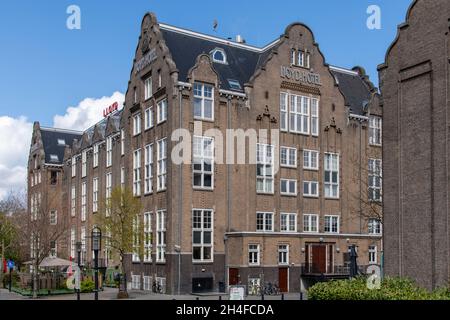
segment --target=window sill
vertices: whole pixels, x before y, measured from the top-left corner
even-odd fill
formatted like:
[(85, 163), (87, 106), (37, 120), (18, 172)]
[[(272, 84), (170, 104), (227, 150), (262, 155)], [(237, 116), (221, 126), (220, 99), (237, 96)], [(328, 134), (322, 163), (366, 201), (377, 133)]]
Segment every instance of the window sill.
[(299, 167), (295, 166), (283, 165), (280, 165), (281, 168), (293, 169), (297, 169)]
[(154, 126), (150, 126), (152, 127), (146, 128), (145, 127), (144, 132), (147, 132), (154, 128)]
[(167, 122), (167, 118), (166, 120), (164, 120), (160, 122), (157, 123), (157, 126), (161, 125)]
[(261, 267), (261, 265), (259, 264), (249, 264), (248, 267), (252, 268)]
[(196, 121), (199, 121), (213, 123), (216, 121), (213, 119), (204, 118), (194, 117), (195, 122)]
[(257, 195), (264, 195), (269, 196), (273, 196), (276, 194), (273, 192), (261, 192), (257, 191), (257, 193), (256, 191)]
[(382, 144), (373, 144), (369, 143), (369, 146), (373, 147), (377, 147), (381, 148), (382, 146)]
[(197, 265), (209, 265), (214, 264), (214, 261), (212, 260), (204, 261), (200, 261), (194, 260), (193, 259), (192, 264)]
[(193, 190), (195, 191), (199, 191), (212, 192), (214, 191), (214, 188), (201, 187), (197, 187), (193, 186)]
[(162, 189), (158, 190), (157, 189), (157, 193), (162, 193), (167, 191), (167, 188)]
[(304, 198), (311, 199), (319, 199), (319, 195), (313, 195), (315, 196), (309, 195), (303, 195)]
[(145, 193), (144, 196), (147, 197), (145, 196), (149, 196), (153, 195), (153, 192), (147, 192), (149, 193)]
[(305, 168), (304, 166), (303, 170), (307, 171), (311, 171), (318, 172), (319, 170), (319, 168)]
[(286, 197), (296, 197), (299, 195), (295, 194), (292, 194), (280, 193), (281, 196)]
[(337, 201), (341, 199), (338, 197), (334, 198), (336, 197), (324, 197), (325, 200), (336, 200)]

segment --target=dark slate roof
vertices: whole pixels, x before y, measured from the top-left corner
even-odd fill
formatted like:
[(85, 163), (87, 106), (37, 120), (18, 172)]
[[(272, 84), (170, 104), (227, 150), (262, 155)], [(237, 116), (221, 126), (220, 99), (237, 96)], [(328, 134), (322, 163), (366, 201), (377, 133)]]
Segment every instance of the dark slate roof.
[(330, 70), (335, 76), (338, 83), (339, 87), (344, 95), (346, 102), (349, 106), (351, 110), (351, 113), (358, 115), (365, 115), (367, 111), (365, 107), (371, 98), (371, 92), (368, 86), (358, 73), (331, 67)]
[[(71, 146), (76, 138), (77, 139), (80, 140), (82, 136), (82, 132), (78, 132), (74, 131), (64, 130), (49, 128), (45, 128), (41, 127), (41, 134), (45, 155), (45, 163), (52, 164), (61, 164), (63, 163), (65, 147), (67, 145)], [(66, 145), (61, 145), (58, 144), (58, 139), (64, 139)], [(51, 155), (55, 155), (58, 157), (58, 161), (51, 160)]]
[[(189, 70), (195, 65), (197, 57), (201, 54), (204, 53), (209, 55), (214, 49), (219, 48), (224, 50), (227, 57), (227, 64), (213, 62), (214, 68), (218, 72), (221, 85), (221, 89), (236, 91), (243, 91), (245, 85), (253, 75), (263, 59), (267, 58), (268, 53), (272, 47), (269, 48), (264, 51), (256, 48), (252, 49), (248, 49), (241, 46), (231, 45), (218, 41), (212, 39), (176, 31), (162, 27), (161, 30), (166, 44), (179, 71), (179, 81), (186, 81)], [(228, 80), (235, 80), (240, 83), (242, 90), (237, 90), (230, 87)], [(230, 40), (229, 44), (234, 44)]]

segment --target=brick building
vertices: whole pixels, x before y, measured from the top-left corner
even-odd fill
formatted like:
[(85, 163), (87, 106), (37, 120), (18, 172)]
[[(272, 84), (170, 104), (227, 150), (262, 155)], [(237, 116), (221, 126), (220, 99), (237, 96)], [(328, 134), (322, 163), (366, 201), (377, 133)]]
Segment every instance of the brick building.
[[(106, 198), (114, 187), (125, 186), (141, 199), (144, 208), (141, 217), (146, 238), (143, 257), (131, 253), (127, 259), (131, 288), (148, 290), (155, 279), (170, 293), (217, 291), (221, 282), (227, 285), (239, 284), (278, 283), (283, 292), (296, 291), (319, 277), (342, 276), (348, 265), (348, 246), (357, 245), (360, 266), (381, 263), (381, 181), (382, 112), (376, 90), (360, 66), (350, 70), (327, 65), (310, 28), (300, 23), (291, 24), (279, 38), (263, 48), (248, 45), (239, 37), (231, 41), (159, 23), (152, 13), (144, 17), (123, 108), (73, 139), (64, 150), (64, 159), (59, 159), (63, 177), (61, 203), (63, 214), (70, 215), (72, 222), (64, 255), (74, 255), (74, 243), (82, 239), (86, 264), (92, 259), (86, 235), (90, 232), (97, 205)], [(189, 135), (193, 163), (173, 163), (172, 152), (180, 142), (172, 133), (181, 128)], [(231, 151), (238, 157), (244, 151), (243, 161), (236, 164), (217, 161), (218, 153)], [(237, 129), (248, 136), (239, 148)], [(115, 265), (106, 249), (102, 256), (106, 264)], [(233, 139), (227, 139), (227, 129), (235, 129)], [(224, 138), (224, 150), (219, 150), (220, 137)], [(256, 133), (255, 140), (251, 135), (251, 128)], [(36, 125), (34, 136), (40, 133)], [(263, 128), (269, 135), (261, 134)]]
[(448, 117), (450, 82), (449, 72), (450, 52), (450, 2), (446, 0), (419, 0), (413, 2), (408, 11), (406, 21), (398, 27), (398, 36), (387, 52), (385, 63), (379, 66), (380, 86), (385, 120), (383, 124), (384, 135), (383, 168), (385, 176), (384, 181), (384, 203), (385, 225), (384, 231), (386, 271), (387, 275), (410, 277), (426, 288), (432, 289), (448, 285), (450, 279), (449, 188), (449, 158), (448, 135), (449, 121)]

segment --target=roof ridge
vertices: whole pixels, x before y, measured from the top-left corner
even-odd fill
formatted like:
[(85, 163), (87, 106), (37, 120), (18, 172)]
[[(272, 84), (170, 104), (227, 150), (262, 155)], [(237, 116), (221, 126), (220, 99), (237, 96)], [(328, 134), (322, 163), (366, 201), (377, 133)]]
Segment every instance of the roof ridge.
[(352, 75), (359, 76), (359, 73), (356, 71), (342, 67), (341, 67), (330, 65), (329, 68), (333, 71), (344, 73)]
[(41, 126), (40, 129), (44, 131), (56, 132), (63, 133), (67, 133), (71, 134), (82, 135), (83, 133), (83, 131), (74, 130), (68, 129), (59, 128), (49, 127)]

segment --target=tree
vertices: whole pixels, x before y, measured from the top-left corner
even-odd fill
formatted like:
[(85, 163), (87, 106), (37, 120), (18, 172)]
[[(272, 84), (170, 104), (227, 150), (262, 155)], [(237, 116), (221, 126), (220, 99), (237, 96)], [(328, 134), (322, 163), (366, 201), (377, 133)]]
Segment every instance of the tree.
[(21, 238), (28, 242), (30, 246), (30, 255), (32, 270), (33, 292), (33, 298), (37, 298), (38, 279), (39, 273), (39, 267), (45, 258), (49, 257), (53, 250), (56, 252), (58, 242), (67, 237), (67, 232), (69, 225), (69, 221), (67, 215), (60, 215), (55, 217), (56, 212), (52, 212), (54, 199), (49, 199), (47, 195), (43, 195), (47, 198), (43, 201), (40, 196), (31, 209), (31, 217), (27, 218), (28, 222), (21, 235)]
[[(125, 276), (127, 272), (124, 261), (125, 255), (129, 254), (136, 251), (136, 245), (139, 246), (138, 252), (134, 252), (142, 257), (143, 231), (143, 224), (140, 223), (142, 206), (140, 200), (134, 196), (130, 190), (118, 187), (113, 190), (111, 194), (111, 198), (106, 200), (100, 207), (100, 212), (96, 215), (94, 220), (95, 224), (103, 230), (104, 237), (107, 242), (109, 247), (119, 255), (121, 264), (122, 272)], [(125, 285), (125, 292), (119, 292), (119, 298), (128, 297)]]

